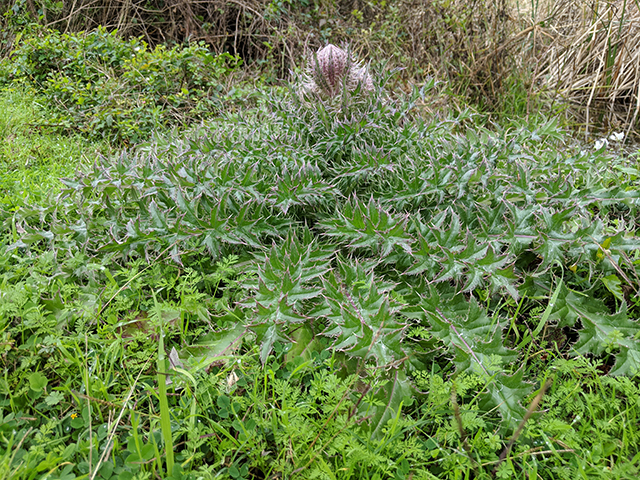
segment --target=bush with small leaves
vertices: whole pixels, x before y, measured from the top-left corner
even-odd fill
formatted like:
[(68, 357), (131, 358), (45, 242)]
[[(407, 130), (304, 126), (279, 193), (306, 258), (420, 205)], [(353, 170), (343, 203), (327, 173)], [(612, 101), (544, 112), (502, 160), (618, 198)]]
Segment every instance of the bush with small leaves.
[(9, 56), (0, 63), (0, 85), (20, 82), (31, 86), (53, 106), (55, 116), (44, 126), (70, 132), (79, 132), (92, 138), (103, 138), (119, 143), (135, 143), (149, 138), (153, 131), (174, 125), (184, 124), (219, 113), (225, 104), (225, 77), (239, 65), (239, 59), (228, 54), (213, 55), (202, 42), (170, 48), (161, 45), (151, 49), (142, 39), (136, 38), (125, 41), (114, 32), (99, 29), (90, 33), (73, 35), (43, 30), (20, 37)]

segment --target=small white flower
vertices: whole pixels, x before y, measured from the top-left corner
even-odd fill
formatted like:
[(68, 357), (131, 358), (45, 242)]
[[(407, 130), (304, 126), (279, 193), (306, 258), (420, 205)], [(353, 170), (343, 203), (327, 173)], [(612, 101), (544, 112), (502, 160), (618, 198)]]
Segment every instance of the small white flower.
[(604, 145), (604, 147), (608, 146), (609, 141), (605, 138), (596, 140), (594, 146), (595, 150), (600, 150)]
[(624, 133), (622, 132), (614, 132), (609, 136), (609, 140), (613, 142), (618, 142), (623, 140), (624, 138)]

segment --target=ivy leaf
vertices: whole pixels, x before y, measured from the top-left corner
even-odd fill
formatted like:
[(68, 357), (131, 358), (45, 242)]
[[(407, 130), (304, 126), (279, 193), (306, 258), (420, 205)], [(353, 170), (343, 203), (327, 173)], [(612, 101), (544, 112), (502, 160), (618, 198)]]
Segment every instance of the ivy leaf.
[(44, 400), (47, 405), (52, 406), (59, 404), (60, 402), (64, 400), (64, 395), (62, 392), (56, 391), (52, 391)]
[(46, 388), (48, 384), (48, 380), (46, 376), (39, 372), (34, 372), (28, 377), (30, 389), (36, 391), (40, 391)]

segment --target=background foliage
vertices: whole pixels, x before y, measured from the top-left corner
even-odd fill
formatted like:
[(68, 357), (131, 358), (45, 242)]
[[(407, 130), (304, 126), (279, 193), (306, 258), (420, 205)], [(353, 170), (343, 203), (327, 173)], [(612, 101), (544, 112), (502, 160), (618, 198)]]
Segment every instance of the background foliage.
[(114, 32), (110, 33), (101, 28), (88, 34), (80, 36), (61, 34), (55, 31), (42, 31), (26, 36), (12, 52), (11, 57), (3, 62), (0, 72), (0, 84), (22, 83), (47, 98), (54, 108), (54, 116), (42, 126), (66, 131), (72, 131), (117, 142), (138, 142), (149, 137), (153, 131), (174, 124), (185, 124), (219, 111), (226, 97), (225, 77), (240, 61), (228, 54), (212, 55), (202, 42), (170, 49), (160, 45), (151, 50), (145, 42), (134, 38), (126, 42)]
[[(460, 0), (422, 2), (406, 0), (395, 2), (372, 0), (286, 0), (280, 1), (262, 0), (197, 2), (190, 0), (171, 2), (158, 1), (82, 0), (74, 2), (43, 0), (11, 0), (3, 21), (10, 26), (41, 25), (64, 33), (94, 30), (99, 27), (117, 31), (125, 38), (141, 38), (151, 45), (204, 41), (215, 53), (227, 52), (242, 59), (254, 79), (259, 69), (271, 83), (286, 76), (289, 70), (300, 66), (301, 57), (331, 41), (336, 45), (346, 41), (364, 57), (405, 68), (402, 82), (417, 79), (421, 82), (428, 76), (446, 79), (454, 92), (488, 109), (499, 107), (505, 92), (513, 91), (528, 108), (526, 96), (532, 71), (529, 65), (536, 65), (545, 37), (539, 33), (544, 29), (543, 7), (532, 3), (525, 13), (520, 13), (516, 4), (503, 0), (469, 2)], [(8, 33), (3, 44), (8, 53), (17, 39)], [(519, 62), (514, 53), (536, 61)]]

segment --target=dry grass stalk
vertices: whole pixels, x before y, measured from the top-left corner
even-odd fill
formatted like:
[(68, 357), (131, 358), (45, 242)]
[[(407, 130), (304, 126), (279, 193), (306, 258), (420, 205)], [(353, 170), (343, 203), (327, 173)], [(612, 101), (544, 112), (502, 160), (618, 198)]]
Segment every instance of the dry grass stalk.
[(501, 91), (503, 81), (511, 72), (513, 63), (518, 56), (513, 54), (521, 47), (518, 43), (510, 41), (520, 30), (515, 7), (510, 0), (473, 1), (465, 0), (452, 0), (445, 3), (414, 0), (411, 8), (402, 11), (403, 30), (407, 32), (408, 40), (406, 47), (420, 66), (428, 66), (427, 72), (441, 79), (448, 79), (457, 92), (466, 94), (471, 93), (472, 97), (480, 98), (488, 105), (495, 103)]
[(571, 104), (584, 108), (572, 109), (584, 123), (587, 136), (591, 124), (596, 123), (608, 130), (626, 128), (629, 133), (637, 119), (640, 106), (640, 10), (637, 2), (625, 0), (591, 2), (574, 0), (565, 2), (552, 21), (553, 27), (549, 29), (553, 39), (545, 49), (546, 65), (539, 75), (538, 80)]

